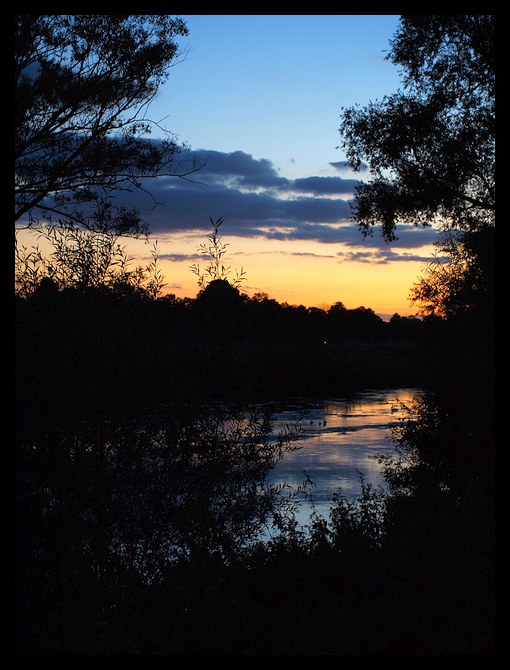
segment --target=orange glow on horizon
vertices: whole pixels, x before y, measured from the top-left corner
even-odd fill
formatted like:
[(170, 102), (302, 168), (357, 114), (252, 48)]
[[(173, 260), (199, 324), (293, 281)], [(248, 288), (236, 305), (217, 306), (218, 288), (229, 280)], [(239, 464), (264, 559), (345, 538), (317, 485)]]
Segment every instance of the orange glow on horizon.
[[(424, 269), (425, 262), (413, 260), (382, 263), (343, 260), (342, 253), (346, 250), (341, 245), (320, 243), (314, 241), (270, 240), (259, 238), (224, 237), (229, 246), (225, 259), (225, 265), (231, 268), (230, 280), (241, 267), (246, 271), (246, 280), (240, 286), (250, 296), (259, 293), (266, 293), (268, 297), (282, 303), (324, 308), (341, 301), (348, 310), (363, 306), (387, 318), (397, 313), (403, 316), (415, 315), (419, 309), (409, 301), (410, 289)], [(164, 291), (180, 298), (194, 298), (199, 290), (196, 279), (189, 267), (193, 262), (199, 262), (202, 268), (207, 265), (208, 258), (189, 260), (164, 260), (165, 253), (196, 253), (197, 245), (204, 240), (203, 232), (201, 237), (191, 236), (187, 238), (168, 237), (160, 241), (162, 259), (160, 263), (167, 282)], [(419, 249), (420, 255), (431, 257), (432, 247)]]
[[(236, 270), (244, 269), (246, 280), (239, 285), (250, 297), (257, 293), (264, 293), (280, 303), (325, 309), (337, 302), (342, 302), (348, 310), (364, 306), (387, 319), (396, 313), (405, 316), (418, 314), (418, 307), (409, 302), (409, 293), (426, 265), (426, 261), (404, 260), (381, 262), (349, 260), (350, 253), (377, 253), (366, 246), (348, 248), (340, 244), (328, 244), (310, 240), (273, 240), (260, 237), (250, 238), (224, 235), (222, 241), (229, 246), (222, 262), (231, 268), (228, 278), (232, 281)], [(207, 230), (201, 229), (184, 234), (152, 234), (148, 241), (128, 239), (121, 241), (131, 259), (130, 267), (145, 266), (150, 262), (152, 245), (157, 242), (160, 257), (159, 266), (165, 281), (163, 294), (173, 294), (179, 298), (195, 298), (199, 290), (196, 277), (189, 267), (197, 261), (202, 269), (208, 265), (209, 257), (197, 255), (198, 246), (207, 239)], [(42, 243), (33, 232), (21, 231), (18, 240), (29, 248)], [(432, 257), (433, 246), (412, 249), (425, 259)], [(394, 248), (394, 253), (405, 254), (405, 250)]]

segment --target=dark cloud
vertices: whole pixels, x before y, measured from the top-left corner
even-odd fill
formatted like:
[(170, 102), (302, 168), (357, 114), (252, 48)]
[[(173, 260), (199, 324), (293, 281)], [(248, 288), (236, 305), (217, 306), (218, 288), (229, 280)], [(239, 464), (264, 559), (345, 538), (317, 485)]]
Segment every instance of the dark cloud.
[(350, 261), (363, 262), (374, 264), (383, 264), (399, 262), (407, 262), (412, 261), (426, 263), (430, 262), (430, 256), (406, 253), (401, 253), (391, 250), (386, 250), (373, 249), (369, 250), (358, 250), (354, 251), (338, 252), (337, 256), (340, 262)]
[(301, 223), (298, 225), (285, 225), (283, 221), (271, 221), (264, 227), (257, 229), (253, 229), (253, 234), (259, 234), (269, 239), (284, 240), (300, 240), (319, 241), (323, 243), (341, 243), (348, 244), (353, 243), (354, 239), (360, 240), (360, 235), (358, 231), (350, 226), (333, 226), (310, 223)]
[(196, 253), (195, 254), (173, 253), (164, 253), (166, 254), (161, 254), (157, 257), (161, 260), (168, 260), (174, 262), (181, 262), (200, 261), (204, 259), (204, 255)]
[(223, 216), (230, 234), (248, 234), (252, 227), (265, 225), (294, 226), (310, 223), (328, 223), (345, 222), (351, 215), (350, 203), (344, 200), (308, 196), (283, 197), (283, 193), (277, 195), (268, 191), (249, 191), (218, 184), (211, 186), (200, 184), (193, 185), (170, 178), (159, 178), (148, 186), (153, 198), (159, 203), (155, 208), (152, 201), (145, 194), (127, 195), (125, 199), (129, 204), (139, 208), (143, 216), (154, 232), (173, 232), (199, 228), (208, 225), (210, 217), (214, 219)]
[(325, 254), (321, 254), (306, 252), (291, 252), (291, 254), (289, 255), (303, 257), (323, 258), (332, 259), (336, 257), (333, 255)]
[[(355, 247), (359, 259), (370, 258), (389, 263), (390, 248), (376, 231), (372, 237), (363, 238), (358, 228), (351, 220), (351, 198), (358, 180), (315, 176), (292, 180), (280, 176), (271, 161), (254, 157), (241, 151), (228, 153), (201, 150), (193, 152), (183, 152), (179, 158), (183, 166), (197, 164), (203, 165), (201, 169), (186, 179), (162, 176), (147, 183), (147, 190), (152, 194), (152, 198), (142, 192), (126, 194), (125, 205), (137, 207), (155, 235), (159, 233), (173, 233), (208, 228), (211, 219), (224, 218), (224, 235), (249, 237), (256, 236), (279, 240), (307, 240)], [(397, 228), (398, 241), (391, 248), (415, 249), (435, 241), (436, 233), (431, 229), (416, 229), (409, 225)], [(344, 162), (331, 164), (338, 168)], [(364, 249), (372, 249), (368, 257)]]
[(252, 155), (239, 151), (228, 153), (199, 150), (192, 152), (186, 151), (180, 154), (179, 163), (186, 171), (186, 166), (198, 165), (202, 166), (198, 172), (192, 178), (210, 185), (236, 185), (240, 188), (265, 189), (278, 189), (284, 192), (308, 192), (316, 194), (352, 194), (358, 180), (350, 179), (345, 180), (339, 177), (310, 177), (291, 180), (280, 176), (271, 161), (267, 159), (255, 159)]
[(352, 195), (358, 180), (348, 179), (342, 179), (338, 177), (325, 177), (316, 176), (312, 177), (302, 178), (297, 179), (292, 182), (292, 189), (294, 190), (307, 192), (324, 195), (325, 194), (347, 194)]
[[(337, 161), (335, 162), (330, 162), (329, 165), (340, 171), (352, 170), (353, 169), (348, 161)], [(362, 162), (358, 170), (360, 172), (364, 172), (368, 170), (368, 165)]]
[(271, 161), (267, 159), (254, 159), (251, 155), (241, 151), (228, 153), (216, 151), (197, 150), (197, 151), (185, 151), (179, 154), (179, 164), (183, 167), (195, 165), (201, 166), (199, 171), (192, 177), (200, 182), (204, 182), (210, 185), (215, 184), (235, 183), (240, 186), (269, 188), (274, 187), (286, 188), (289, 180), (279, 176)]
[(437, 230), (431, 227), (424, 227), (420, 225), (415, 226), (411, 225), (399, 224), (396, 230), (396, 239), (390, 246), (376, 230), (373, 235), (366, 238), (363, 243), (371, 247), (376, 247), (380, 249), (405, 248), (416, 248), (427, 245), (433, 244), (437, 239), (438, 234)]

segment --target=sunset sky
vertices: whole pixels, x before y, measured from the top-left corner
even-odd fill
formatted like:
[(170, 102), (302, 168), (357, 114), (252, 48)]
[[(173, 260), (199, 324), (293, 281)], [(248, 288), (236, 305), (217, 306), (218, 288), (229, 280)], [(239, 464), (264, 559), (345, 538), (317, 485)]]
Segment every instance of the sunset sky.
[[(207, 239), (209, 220), (223, 217), (222, 237), (229, 246), (225, 264), (246, 270), (246, 293), (264, 292), (277, 301), (321, 307), (340, 301), (348, 308), (369, 307), (382, 316), (415, 314), (418, 308), (408, 303), (409, 290), (431, 257), (435, 232), (430, 229), (398, 228), (398, 241), (387, 245), (378, 232), (365, 240), (350, 219), (353, 188), (368, 172), (352, 173), (346, 165), (339, 130), (341, 107), (372, 102), (396, 91), (400, 84), (399, 69), (383, 59), (398, 25), (398, 15), (182, 15), (190, 36), (178, 39), (183, 55), (172, 66), (168, 82), (161, 88), (147, 115), (189, 147), (180, 157), (184, 166), (195, 158), (205, 166), (188, 180), (161, 177), (149, 184), (156, 202), (143, 193), (125, 202), (139, 207), (159, 245), (161, 264), (167, 283), (164, 291), (183, 297), (194, 297), (198, 291), (197, 280), (189, 265), (208, 262), (196, 254), (199, 245)], [(149, 256), (149, 247), (140, 242), (127, 247), (142, 264)]]

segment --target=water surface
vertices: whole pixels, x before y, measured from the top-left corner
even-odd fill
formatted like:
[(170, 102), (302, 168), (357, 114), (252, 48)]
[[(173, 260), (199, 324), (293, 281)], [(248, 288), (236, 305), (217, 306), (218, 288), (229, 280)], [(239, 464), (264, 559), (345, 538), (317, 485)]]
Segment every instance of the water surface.
[[(319, 401), (309, 400), (297, 400), (273, 413), (275, 432), (299, 421), (301, 432), (297, 445), (301, 448), (287, 454), (271, 473), (267, 482), (276, 483), (286, 483), (295, 488), (299, 487), (308, 475), (315, 484), (311, 489), (313, 504), (319, 513), (327, 517), (334, 493), (340, 491), (348, 498), (356, 498), (361, 492), (359, 472), (363, 473), (365, 480), (375, 486), (384, 486), (385, 482), (376, 454), (393, 454), (395, 447), (390, 429), (406, 414), (401, 403), (408, 404), (420, 394), (418, 389), (401, 388), (388, 390), (367, 390), (358, 394), (354, 400), (336, 398)], [(305, 502), (297, 520), (305, 524), (311, 509), (310, 504)]]

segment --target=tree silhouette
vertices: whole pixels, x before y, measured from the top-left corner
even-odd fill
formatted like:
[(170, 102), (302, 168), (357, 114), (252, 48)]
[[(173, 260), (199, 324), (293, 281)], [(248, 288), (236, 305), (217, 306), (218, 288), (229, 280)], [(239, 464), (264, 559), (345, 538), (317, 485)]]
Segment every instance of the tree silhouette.
[(50, 246), (51, 252), (43, 253), (38, 245), (29, 249), (16, 241), (15, 256), (15, 287), (17, 295), (21, 297), (28, 297), (36, 291), (42, 281), (49, 280), (60, 290), (72, 288), (83, 290), (94, 287), (109, 288), (116, 292), (124, 290), (135, 291), (152, 298), (159, 297), (165, 282), (159, 264), (159, 252), (157, 242), (153, 244), (151, 252), (152, 259), (145, 267), (141, 266), (131, 267), (132, 258), (127, 255), (126, 250), (121, 241), (121, 236), (113, 230), (92, 231), (78, 227), (72, 222), (61, 221), (58, 225), (53, 224), (37, 225), (38, 235)]
[[(162, 279), (157, 267), (157, 249), (148, 268), (131, 270), (118, 240), (124, 232), (139, 231), (137, 213), (119, 210), (93, 190), (103, 179), (107, 194), (126, 186), (137, 188), (162, 144), (142, 142), (138, 120), (127, 115), (126, 135), (108, 137), (109, 130), (123, 130), (108, 112), (106, 83), (142, 84), (141, 95), (152, 95), (172, 52), (172, 38), (185, 28), (163, 17), (86, 16), (17, 16), (18, 100), (19, 139), (28, 141), (17, 167), (19, 217), (54, 210), (61, 221), (42, 230), (54, 251), (48, 258), (19, 246), (16, 258), (16, 558), (17, 652), (24, 655), (123, 654), (493, 654), (493, 553), (494, 395), (488, 306), (494, 304), (491, 17), (404, 16), (390, 58), (408, 68), (408, 91), (344, 117), (354, 162), (372, 156), (373, 181), (358, 190), (357, 218), (365, 233), (377, 222), (390, 240), (398, 222), (442, 220), (463, 230), (443, 235), (441, 250), (451, 262), (432, 264), (414, 292), (431, 314), (422, 320), (395, 316), (386, 324), (369, 308), (348, 309), (339, 301), (328, 310), (281, 304), (260, 293), (250, 299), (238, 290), (244, 271), (231, 278), (218, 218), (200, 252), (209, 259), (205, 271), (193, 265), (201, 289), (196, 299), (158, 298)], [(307, 533), (297, 523), (295, 498), (285, 486), (268, 486), (267, 474), (292, 446), (293, 428), (276, 434), (268, 414), (242, 409), (243, 400), (269, 399), (347, 395), (364, 388), (393, 386), (401, 378), (431, 388), (395, 428), (398, 457), (381, 459), (392, 495), (375, 490), (362, 480), (362, 498), (352, 502), (340, 492), (333, 499), (329, 521), (314, 513)], [(97, 112), (114, 123), (103, 135), (74, 123)], [(408, 369), (409, 345), (421, 345), (420, 359)], [(137, 160), (127, 174), (117, 171), (133, 150)], [(127, 95), (116, 109), (123, 115), (138, 98)], [(52, 113), (57, 133), (45, 145), (42, 133), (51, 130)], [(262, 542), (260, 532), (271, 524), (271, 540)]]
[(393, 40), (387, 59), (402, 68), (404, 89), (364, 108), (351, 107), (343, 110), (340, 130), (347, 155), (352, 166), (357, 170), (365, 160), (371, 169), (371, 180), (356, 187), (354, 217), (364, 234), (371, 234), (374, 226), (380, 225), (385, 240), (394, 240), (397, 223), (435, 224), (468, 230), (494, 225), (495, 195), (495, 17), (490, 15), (414, 15), (402, 17), (399, 30)]
[(209, 233), (207, 243), (201, 243), (197, 251), (210, 259), (203, 272), (198, 263), (190, 266), (191, 271), (198, 277), (198, 285), (202, 290), (210, 283), (216, 281), (229, 281), (233, 286), (238, 287), (246, 278), (244, 277), (245, 273), (242, 267), (236, 272), (232, 280), (227, 279), (231, 272), (231, 267), (223, 265), (223, 258), (227, 251), (228, 244), (223, 242), (219, 230), (223, 222), (222, 216), (215, 221), (210, 217), (211, 227), (211, 232)]
[(420, 305), (423, 312), (448, 318), (455, 317), (467, 311), (474, 311), (487, 322), (491, 319), (492, 311), (495, 301), (495, 256), (494, 227), (480, 230), (454, 234), (451, 232), (443, 233), (437, 245), (438, 253), (411, 290), (411, 299)]
[[(147, 109), (161, 84), (167, 79), (169, 67), (179, 53), (176, 38), (188, 33), (184, 21), (163, 15), (17, 15), (15, 19), (15, 84), (16, 88), (15, 141), (15, 220), (38, 220), (41, 215), (64, 217), (79, 225), (102, 229), (101, 212), (108, 202), (108, 196), (117, 191), (141, 189), (143, 179), (165, 174), (182, 176), (194, 170), (196, 166), (185, 167), (174, 160), (179, 148), (172, 137), (150, 142), (146, 137), (154, 124), (147, 118)], [(143, 229), (136, 211), (118, 207), (115, 215), (105, 222), (121, 233)]]
[[(387, 550), (394, 556), (405, 556), (405, 564), (412, 566), (410, 582), (425, 578), (432, 600), (449, 600), (466, 632), (477, 627), (469, 618), (474, 611), (488, 623), (480, 637), (493, 645), (494, 599), (494, 388), (495, 76), (495, 17), (490, 15), (403, 15), (399, 30), (393, 40), (387, 59), (403, 68), (403, 90), (365, 107), (344, 109), (341, 128), (348, 159), (355, 169), (368, 162), (372, 179), (356, 187), (354, 217), (364, 235), (372, 235), (374, 226), (380, 226), (386, 242), (395, 241), (398, 224), (435, 225), (440, 231), (436, 257), (413, 288), (411, 296), (428, 316), (424, 323), (427, 335), (423, 352), (424, 385), (431, 393), (409, 410), (407, 419), (397, 430), (398, 457), (387, 460), (385, 474), (392, 491), (387, 510)], [(401, 320), (394, 317), (389, 324), (393, 333), (403, 332)], [(469, 632), (459, 648), (469, 649)], [(438, 636), (436, 650), (448, 644)], [(465, 583), (475, 585), (466, 597)]]

